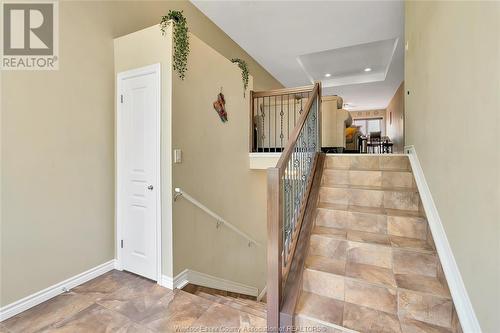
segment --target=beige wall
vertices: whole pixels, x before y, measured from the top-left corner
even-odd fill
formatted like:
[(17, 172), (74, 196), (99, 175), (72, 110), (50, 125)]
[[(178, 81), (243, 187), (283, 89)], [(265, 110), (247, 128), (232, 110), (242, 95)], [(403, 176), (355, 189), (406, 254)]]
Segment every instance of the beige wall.
[(454, 254), (483, 332), (490, 333), (500, 332), (500, 271), (500, 173), (500, 149), (498, 145), (500, 98), (500, 2), (406, 2), (406, 22), (405, 31), (408, 48), (405, 59), (405, 89), (411, 93), (405, 96), (406, 128), (406, 142), (415, 147)]
[(100, 1), (69, 2), (63, 1), (60, 5), (60, 70), (51, 72), (2, 72), (1, 128), (2, 162), (1, 288), (0, 304), (5, 305), (113, 258), (114, 251), (114, 83), (113, 38), (157, 24), (168, 9), (183, 9), (192, 31), (226, 57), (241, 57), (248, 61), (256, 89), (276, 88), (282, 86), (226, 35), (188, 2), (160, 1), (156, 2), (136, 1)]
[(391, 139), (394, 144), (393, 151), (397, 153), (402, 153), (404, 149), (404, 81), (399, 87), (386, 109), (386, 135), (391, 138)]
[(115, 69), (115, 76), (121, 72), (153, 64), (160, 63), (161, 71), (161, 114), (160, 118), (161, 124), (161, 154), (160, 158), (161, 168), (160, 172), (162, 191), (161, 195), (162, 217), (162, 237), (165, 241), (162, 245), (162, 273), (170, 277), (173, 277), (172, 242), (172, 214), (171, 210), (172, 194), (172, 172), (171, 168), (172, 154), (172, 142), (171, 138), (172, 118), (171, 104), (172, 100), (172, 77), (173, 73), (171, 56), (173, 48), (172, 37), (172, 26), (167, 27), (165, 37), (158, 33), (158, 26), (153, 26), (116, 39), (114, 43)]
[[(183, 163), (173, 165), (173, 187), (179, 187), (230, 223), (249, 234), (263, 244), (266, 243), (266, 172), (250, 170), (248, 153), (249, 141), (249, 93), (244, 99), (240, 69), (195, 36), (191, 36), (191, 49), (189, 60), (191, 71), (183, 82), (174, 75), (173, 84), (173, 137), (173, 149), (182, 149)], [(174, 203), (173, 217), (174, 223), (174, 276), (187, 268), (262, 289), (265, 284), (265, 247), (248, 247), (246, 240), (223, 226), (217, 231), (214, 219), (185, 199), (181, 199)], [(228, 122), (222, 123), (212, 105), (221, 89), (225, 97)], [(249, 86), (250, 90), (253, 84), (251, 79)]]

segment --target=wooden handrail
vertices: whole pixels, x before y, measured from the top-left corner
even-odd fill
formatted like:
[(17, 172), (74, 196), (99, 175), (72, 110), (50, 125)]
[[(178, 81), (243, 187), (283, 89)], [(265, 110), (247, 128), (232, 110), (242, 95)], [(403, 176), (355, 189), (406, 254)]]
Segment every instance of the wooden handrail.
[[(298, 122), (289, 138), (288, 144), (287, 144), (278, 161), (276, 167), (283, 173), (290, 157), (292, 153), (296, 142), (305, 123), (314, 102), (316, 96), (318, 96), (320, 87), (320, 83), (316, 83), (312, 92), (312, 94), (307, 103), (304, 111), (299, 118)], [(318, 100), (318, 104), (322, 101)]]
[(273, 90), (261, 91), (253, 91), (252, 93), (253, 97), (262, 97), (275, 96), (292, 94), (296, 94), (300, 93), (309, 92), (313, 89), (315, 85), (308, 85), (306, 86), (297, 87), (289, 88), (285, 88)]
[[(298, 287), (297, 279), (300, 274), (296, 272), (298, 267), (303, 266), (304, 255), (303, 251), (304, 245), (300, 240), (305, 238), (301, 234), (302, 225), (307, 213), (308, 200), (311, 192), (313, 181), (318, 179), (315, 173), (317, 168), (322, 168), (323, 158), (319, 152), (321, 144), (320, 138), (321, 120), (321, 83), (316, 83), (308, 96), (308, 100), (305, 107), (302, 111), (276, 166), (268, 169), (267, 176), (268, 187), (267, 192), (268, 201), (267, 224), (268, 241), (267, 246), (267, 322), (269, 331), (278, 331), (286, 323), (291, 323), (290, 307), (297, 300), (296, 290), (289, 295), (283, 294), (288, 291), (284, 286)], [(316, 145), (313, 151), (308, 143), (302, 151), (302, 143), (298, 148), (299, 138), (306, 132), (302, 133), (307, 121), (315, 121), (314, 127), (316, 131)], [(307, 181), (298, 187), (300, 193), (299, 202), (291, 201), (289, 191), (285, 194), (285, 187), (296, 184), (299, 179)], [(310, 164), (304, 169), (297, 169), (301, 178), (295, 177), (295, 160), (292, 168), (289, 163), (291, 158), (295, 159), (304, 165), (303, 154), (307, 154)], [(284, 206), (284, 197), (290, 205), (294, 205), (293, 214), (290, 213), (290, 206)], [(281, 319), (284, 298), (287, 300), (287, 308)], [(286, 218), (288, 228), (286, 237), (284, 237), (284, 222)], [(313, 109), (317, 114), (317, 119), (309, 118)], [(296, 264), (294, 256), (298, 248), (299, 262)], [(299, 154), (298, 157), (294, 157), (294, 153)], [(313, 108), (314, 103), (317, 103), (317, 107)], [(287, 281), (289, 275), (291, 280)]]

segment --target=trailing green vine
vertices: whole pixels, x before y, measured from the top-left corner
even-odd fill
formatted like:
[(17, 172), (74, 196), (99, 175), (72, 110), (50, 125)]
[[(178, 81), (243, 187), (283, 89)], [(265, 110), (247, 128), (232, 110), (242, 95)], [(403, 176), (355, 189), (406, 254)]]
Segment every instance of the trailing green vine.
[(244, 96), (245, 96), (248, 85), (249, 79), (249, 73), (247, 65), (245, 61), (241, 59), (237, 58), (230, 59), (232, 63), (236, 63), (241, 70), (242, 72), (242, 78), (244, 90)]
[(161, 18), (160, 26), (162, 34), (164, 35), (171, 19), (174, 23), (173, 40), (174, 44), (173, 67), (177, 72), (180, 79), (184, 80), (187, 69), (187, 63), (189, 52), (189, 42), (187, 21), (183, 14), (183, 11), (169, 10), (168, 14)]

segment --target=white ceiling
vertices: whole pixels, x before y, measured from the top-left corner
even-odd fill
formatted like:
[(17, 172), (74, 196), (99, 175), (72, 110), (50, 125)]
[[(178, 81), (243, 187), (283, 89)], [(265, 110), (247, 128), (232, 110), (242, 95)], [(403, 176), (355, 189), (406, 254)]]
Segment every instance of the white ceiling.
[[(196, 6), (286, 87), (300, 86), (310, 84), (312, 80), (322, 79), (325, 95), (341, 95), (351, 110), (384, 109), (403, 80), (404, 72), (403, 32), (404, 26), (404, 1), (211, 1), (191, 0)], [(325, 73), (331, 73), (331, 78), (324, 77)], [(363, 71), (367, 67), (372, 68), (370, 72)]]

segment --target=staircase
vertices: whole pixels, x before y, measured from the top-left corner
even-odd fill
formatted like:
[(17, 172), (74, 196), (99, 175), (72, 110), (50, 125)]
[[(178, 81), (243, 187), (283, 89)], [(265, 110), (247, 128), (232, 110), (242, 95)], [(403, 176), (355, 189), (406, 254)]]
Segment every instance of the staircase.
[(302, 291), (296, 308), (294, 322), (295, 326), (319, 326), (333, 332), (353, 332), (456, 333), (462, 332), (421, 203), (407, 156), (391, 156), (327, 155), (320, 188), (315, 221), (310, 240), (309, 248), (302, 279)]
[(197, 286), (190, 285), (193, 287), (186, 289), (186, 290), (191, 293), (214, 303), (222, 304), (240, 312), (241, 312), (264, 319), (262, 326), (265, 327), (266, 311), (266, 303), (256, 301), (238, 294)]

